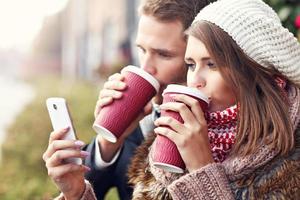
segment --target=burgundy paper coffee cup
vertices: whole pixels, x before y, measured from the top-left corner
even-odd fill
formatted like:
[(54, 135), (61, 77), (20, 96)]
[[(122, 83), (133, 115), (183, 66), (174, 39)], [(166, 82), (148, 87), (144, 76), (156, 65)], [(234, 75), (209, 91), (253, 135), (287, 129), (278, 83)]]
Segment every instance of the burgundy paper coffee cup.
[(124, 81), (128, 87), (123, 91), (123, 95), (121, 99), (114, 100), (112, 103), (102, 108), (93, 125), (93, 128), (96, 132), (109, 141), (115, 143), (119, 137), (123, 134), (126, 129), (131, 123), (142, 111), (145, 106), (158, 91), (160, 86), (158, 81), (151, 75), (145, 71), (137, 67), (133, 66), (126, 66), (121, 72), (125, 77)]
[[(185, 168), (184, 162), (182, 159), (175, 143), (170, 140), (166, 137), (161, 135), (157, 135), (154, 145), (153, 161), (155, 166), (163, 169), (170, 172), (179, 173), (183, 173)], [(163, 95), (163, 103), (171, 102), (175, 102), (171, 95), (174, 94), (185, 94), (198, 100), (199, 103), (203, 111), (206, 111), (208, 106), (209, 101), (207, 96), (200, 91), (195, 88), (192, 88), (180, 85), (171, 84), (164, 90)], [(182, 123), (184, 123), (179, 113), (174, 111), (168, 110), (161, 110), (161, 116), (169, 116), (173, 118)]]

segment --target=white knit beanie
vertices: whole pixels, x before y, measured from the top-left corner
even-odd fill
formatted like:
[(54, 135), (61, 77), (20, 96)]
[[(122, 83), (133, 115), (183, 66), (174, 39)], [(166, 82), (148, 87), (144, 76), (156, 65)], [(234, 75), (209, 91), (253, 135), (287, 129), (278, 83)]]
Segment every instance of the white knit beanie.
[(278, 71), (295, 83), (300, 84), (300, 45), (296, 38), (285, 28), (281, 24), (280, 20), (274, 10), (261, 0), (219, 0), (210, 4), (200, 11), (193, 23), (202, 20), (210, 22), (218, 26), (230, 35), (244, 52), (247, 55), (258, 63), (267, 68), (273, 65)]

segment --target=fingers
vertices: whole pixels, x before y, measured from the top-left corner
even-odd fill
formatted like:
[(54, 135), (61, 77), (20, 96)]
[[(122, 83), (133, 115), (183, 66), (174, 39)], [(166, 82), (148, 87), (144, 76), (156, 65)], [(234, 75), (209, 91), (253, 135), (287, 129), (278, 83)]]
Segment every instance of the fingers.
[(98, 101), (97, 102), (95, 107), (94, 114), (95, 118), (97, 117), (100, 111), (103, 107), (112, 103), (114, 99), (118, 99), (122, 98), (123, 94), (121, 91), (126, 89), (127, 86), (125, 82), (124, 84), (124, 76), (118, 73), (116, 73), (109, 77), (107, 82), (105, 82), (103, 88), (99, 93)]
[(114, 80), (116, 80), (123, 81), (125, 77), (123, 77), (125, 76), (119, 73), (116, 73), (112, 75), (108, 78), (109, 81)]
[(116, 80), (110, 80), (106, 82), (105, 81), (103, 88), (108, 89), (123, 90), (126, 88), (126, 83), (122, 82), (124, 81)]
[(173, 111), (178, 112), (183, 120), (184, 124), (193, 124), (197, 123), (197, 119), (196, 121), (195, 117), (188, 107), (184, 103), (178, 102), (169, 102), (161, 105), (160, 108), (164, 110), (169, 110)]
[(120, 98), (120, 95), (123, 93), (117, 91), (126, 89), (126, 83), (124, 83), (124, 81), (125, 77), (122, 75), (118, 73), (115, 74), (114, 74), (107, 79), (109, 80), (105, 82), (102, 89), (99, 94), (99, 99), (103, 98), (104, 97), (111, 97)]
[(97, 102), (95, 108), (94, 114), (95, 118), (97, 117), (100, 111), (103, 107), (112, 103), (114, 99), (120, 99), (122, 97), (123, 93), (115, 90), (102, 89), (100, 92), (98, 101)]
[(94, 117), (96, 118), (100, 112), (101, 108), (102, 108), (107, 105), (113, 102), (113, 98), (111, 97), (104, 97), (106, 98), (99, 99), (96, 104), (94, 113)]
[(178, 94), (174, 95), (173, 94), (172, 98), (189, 106), (189, 107), (197, 120), (198, 121), (202, 121), (204, 118), (204, 113), (202, 109), (198, 100), (194, 98), (190, 97), (186, 95)]
[[(157, 126), (161, 127), (162, 126), (168, 126), (165, 128), (169, 129), (171, 128), (172, 129), (176, 132), (180, 134), (184, 129), (184, 125), (182, 123), (171, 117), (167, 117), (168, 116), (164, 117), (161, 117), (156, 120), (155, 120), (154, 124)], [(168, 128), (169, 126), (170, 128)]]
[[(207, 130), (207, 123), (204, 117), (204, 115), (200, 108), (194, 108), (195, 111), (191, 111), (188, 107), (188, 106), (183, 103), (179, 102), (170, 102), (164, 104), (160, 106), (161, 109), (170, 110), (174, 111), (179, 113), (183, 121), (183, 124), (174, 123), (175, 120), (170, 120), (174, 118), (169, 117), (168, 121), (160, 119), (160, 118), (156, 120), (157, 125), (166, 125), (170, 126), (173, 130), (180, 133), (184, 133), (185, 135), (189, 135), (198, 134), (204, 131), (206, 132)], [(197, 115), (199, 119), (196, 118), (196, 115)], [(199, 112), (196, 114), (194, 113), (195, 112)]]
[(60, 182), (60, 177), (61, 177), (66, 174), (74, 172), (79, 172), (81, 171), (83, 173), (90, 170), (90, 168), (84, 165), (78, 165), (69, 163), (69, 164), (62, 165), (50, 168), (48, 168), (48, 174), (54, 181), (59, 182)]
[[(203, 132), (207, 132), (207, 124), (204, 115), (203, 111), (201, 109), (200, 105), (197, 100), (188, 96), (184, 95), (177, 95), (172, 97), (177, 101), (175, 102), (171, 102), (165, 103), (159, 107), (164, 110), (170, 110), (179, 113), (183, 120), (183, 123), (178, 122), (177, 120), (169, 116), (165, 116), (161, 117), (155, 121), (155, 126), (168, 126), (174, 131), (170, 132), (165, 129), (164, 128), (162, 134), (167, 133), (167, 134), (172, 133), (178, 133), (171, 138), (176, 138), (181, 137), (178, 139), (174, 139), (181, 144), (180, 139), (187, 138), (193, 138)], [(183, 137), (179, 136), (181, 135), (186, 135)]]
[(63, 164), (63, 160), (70, 158), (84, 158), (88, 156), (89, 154), (89, 152), (77, 150), (71, 149), (65, 149), (63, 150), (59, 150), (54, 153), (47, 159), (46, 160), (46, 167), (49, 168), (58, 166)]
[(51, 144), (54, 140), (58, 140), (62, 139), (69, 130), (69, 127), (66, 127), (66, 128), (56, 131), (51, 132), (49, 139), (49, 144)]
[(165, 127), (158, 127), (154, 129), (154, 132), (157, 134), (165, 136), (175, 143), (175, 145), (179, 134), (172, 130), (172, 129)]
[(84, 142), (77, 140), (63, 140), (63, 138), (67, 132), (68, 132), (69, 128), (65, 128), (57, 131), (53, 131), (50, 135), (49, 140), (49, 144), (47, 149), (43, 155), (43, 159), (46, 163), (56, 152), (61, 151), (65, 149), (73, 149), (73, 151), (80, 151), (80, 148), (84, 146)]
[(155, 125), (158, 126), (154, 130), (155, 133), (158, 134), (165, 136), (175, 143), (178, 146), (180, 143), (180, 141), (183, 141), (187, 132), (183, 124), (171, 117), (160, 117), (155, 121)]
[(122, 97), (123, 93), (119, 91), (112, 89), (102, 89), (99, 94), (99, 100), (101, 100), (103, 98), (107, 97), (111, 97), (115, 99), (118, 99)]
[(198, 100), (195, 99), (186, 95), (176, 94), (177, 95), (172, 95), (172, 98), (177, 101), (176, 102), (172, 102), (166, 103), (160, 106), (161, 109), (171, 110), (179, 113), (183, 120), (185, 124), (192, 127), (200, 123), (201, 124), (206, 124), (206, 121), (204, 116), (204, 112), (203, 112), (199, 103)]
[(55, 140), (51, 143), (50, 143), (48, 147), (46, 152), (43, 155), (43, 160), (46, 162), (48, 158), (50, 158), (56, 151), (69, 148), (70, 150), (70, 148), (79, 150), (85, 145), (84, 142), (78, 140), (74, 141), (68, 140)]

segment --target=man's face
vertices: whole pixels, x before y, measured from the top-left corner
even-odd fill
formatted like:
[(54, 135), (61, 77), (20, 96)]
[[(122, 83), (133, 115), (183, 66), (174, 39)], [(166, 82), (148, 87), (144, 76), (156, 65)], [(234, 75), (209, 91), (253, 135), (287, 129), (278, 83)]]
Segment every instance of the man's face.
[(139, 50), (139, 59), (141, 67), (146, 71), (154, 76), (161, 84), (163, 89), (167, 84), (174, 83), (181, 83), (186, 81), (186, 74), (187, 70), (184, 63), (184, 57), (186, 46), (186, 42), (184, 38), (183, 27), (180, 21), (167, 22), (163, 22), (159, 21), (152, 16), (142, 15), (139, 22), (137, 34), (136, 44)]

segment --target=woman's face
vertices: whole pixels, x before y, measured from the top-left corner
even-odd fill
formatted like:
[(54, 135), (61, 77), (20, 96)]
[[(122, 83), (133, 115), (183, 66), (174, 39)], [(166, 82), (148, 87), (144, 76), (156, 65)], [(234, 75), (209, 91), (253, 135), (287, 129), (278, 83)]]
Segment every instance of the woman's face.
[(198, 89), (209, 97), (210, 99), (209, 111), (220, 111), (225, 109), (235, 104), (236, 102), (234, 93), (232, 88), (226, 83), (218, 69), (218, 68), (222, 66), (216, 66), (215, 61), (211, 57), (208, 52), (204, 44), (199, 40), (193, 36), (189, 36), (185, 56), (185, 61), (187, 65), (188, 69), (187, 78), (187, 85)]

